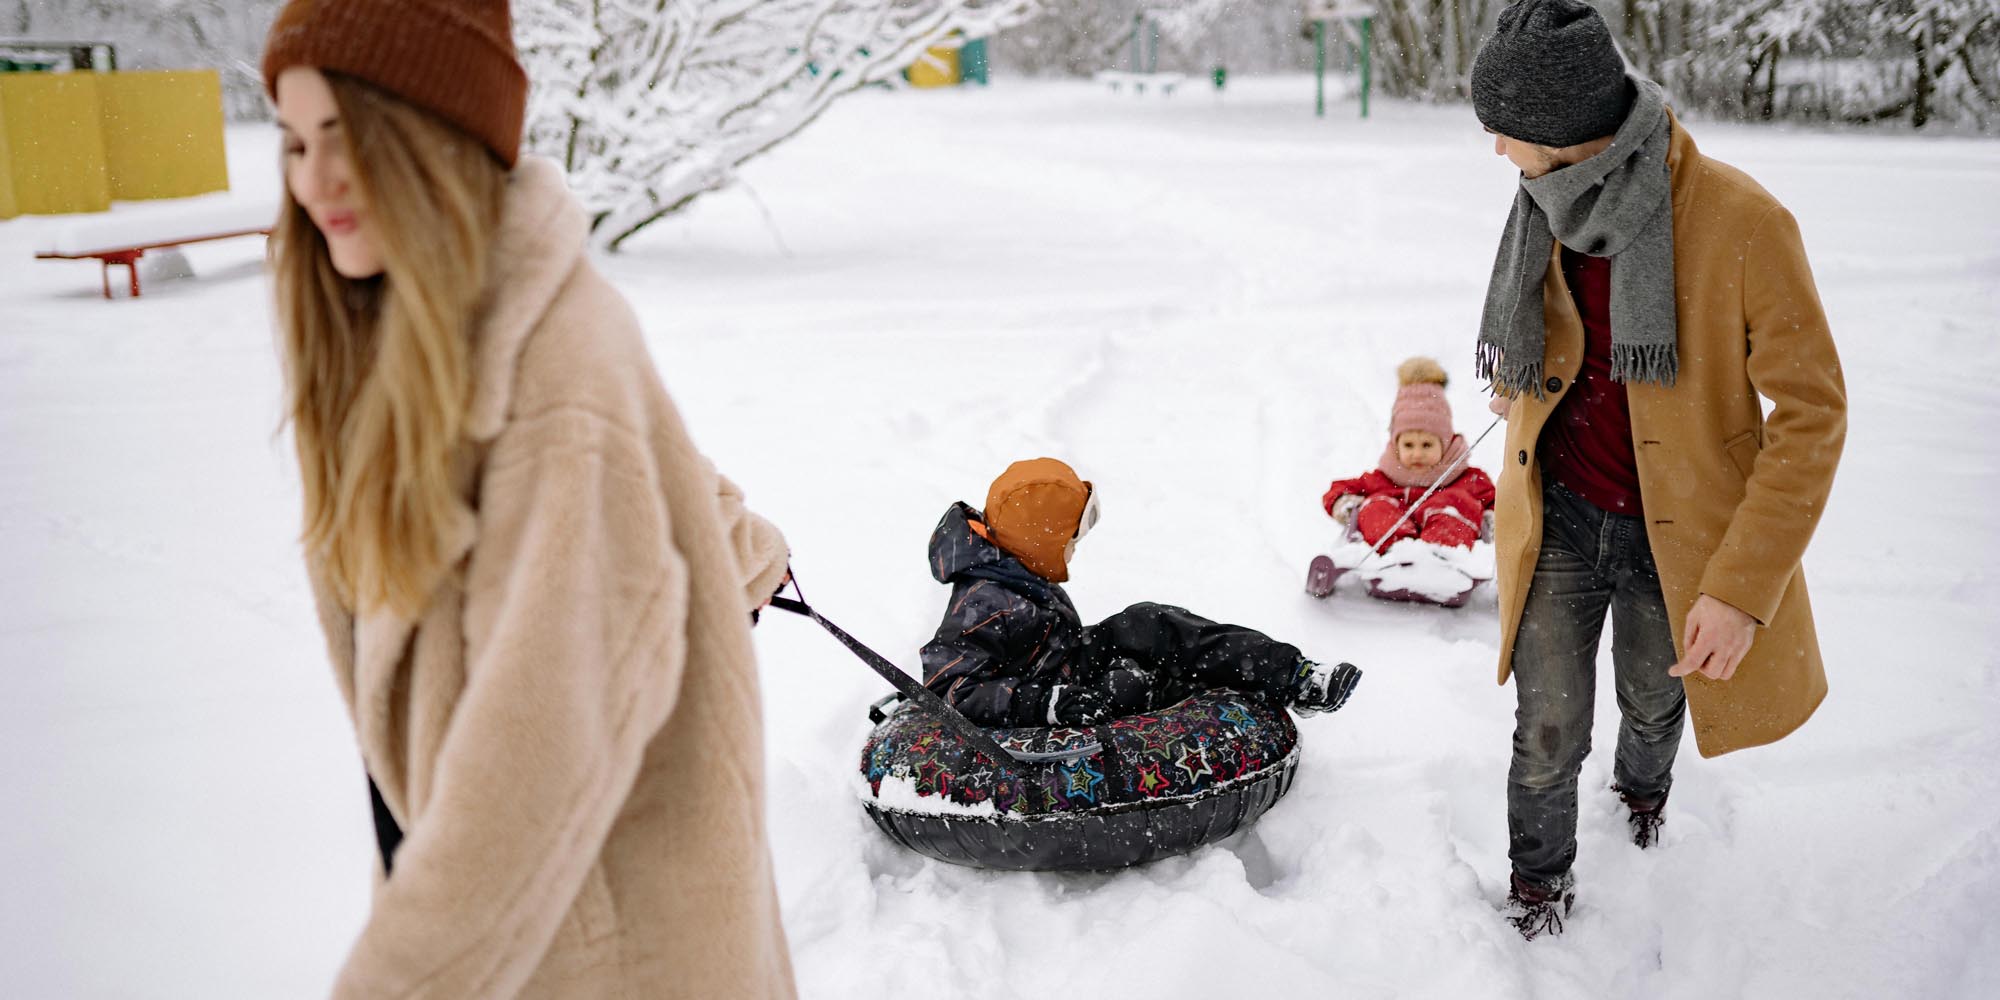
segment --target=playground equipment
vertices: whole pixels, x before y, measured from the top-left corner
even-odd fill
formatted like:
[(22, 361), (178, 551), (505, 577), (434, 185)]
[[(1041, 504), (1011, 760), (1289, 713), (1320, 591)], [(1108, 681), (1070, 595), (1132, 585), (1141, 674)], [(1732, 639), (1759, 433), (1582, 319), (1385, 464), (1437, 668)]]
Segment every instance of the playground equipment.
[(61, 69), (72, 71), (117, 71), (115, 46), (105, 42), (81, 41), (56, 41), (0, 38), (0, 72), (43, 72)]
[(1307, 19), (1312, 24), (1316, 55), (1315, 63), (1316, 93), (1315, 113), (1317, 117), (1325, 117), (1325, 85), (1328, 24), (1337, 24), (1346, 29), (1344, 33), (1357, 64), (1360, 78), (1358, 90), (1360, 117), (1367, 119), (1371, 86), (1372, 25), (1376, 12), (1372, 6), (1352, 0), (1312, 0), (1307, 9)]
[(955, 39), (943, 44), (929, 48), (905, 71), (905, 77), (912, 87), (937, 88), (973, 83), (984, 85), (988, 84), (988, 61), (986, 40), (982, 39)]
[[(1135, 94), (1143, 94), (1150, 90), (1168, 96), (1186, 79), (1182, 73), (1159, 72), (1157, 68), (1160, 33), (1156, 10), (1143, 7), (1134, 13), (1131, 31), (1129, 35), (1130, 53), (1129, 67), (1126, 71), (1106, 70), (1094, 74), (1093, 79), (1108, 86), (1114, 92), (1120, 92), (1129, 87)], [(1222, 88), (1218, 78), (1217, 89)]]
[(175, 251), (184, 245), (251, 236), (268, 236), (279, 211), (275, 198), (253, 199), (221, 195), (160, 204), (128, 207), (115, 213), (80, 216), (51, 231), (35, 254), (38, 259), (100, 260), (103, 297), (113, 298), (109, 272), (113, 265), (126, 267), (131, 298), (141, 295), (140, 262), (148, 251)]
[(104, 43), (0, 40), (0, 58), (15, 71), (0, 73), (0, 220), (22, 214), (56, 214), (105, 211), (112, 201), (183, 197), (228, 189), (220, 79), (214, 70), (117, 72), (115, 49)]

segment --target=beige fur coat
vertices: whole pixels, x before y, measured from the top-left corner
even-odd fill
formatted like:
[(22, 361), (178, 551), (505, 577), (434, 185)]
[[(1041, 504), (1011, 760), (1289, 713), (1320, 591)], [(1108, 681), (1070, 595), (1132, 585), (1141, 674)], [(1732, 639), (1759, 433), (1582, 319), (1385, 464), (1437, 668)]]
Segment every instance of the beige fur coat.
[(318, 566), (309, 566), (338, 684), (352, 714), (363, 756), (405, 838), (333, 991), (338, 998), (768, 998), (794, 995), (765, 834), (763, 740), (749, 611), (779, 585), (787, 555), (783, 539), (696, 450), (666, 394), (627, 303), (585, 260), (586, 220), (553, 163), (526, 157), (509, 180), (489, 310), (474, 337), (475, 386), (469, 428), (480, 450), (472, 515), (458, 533), (463, 559), (416, 622), (379, 610), (351, 617)]

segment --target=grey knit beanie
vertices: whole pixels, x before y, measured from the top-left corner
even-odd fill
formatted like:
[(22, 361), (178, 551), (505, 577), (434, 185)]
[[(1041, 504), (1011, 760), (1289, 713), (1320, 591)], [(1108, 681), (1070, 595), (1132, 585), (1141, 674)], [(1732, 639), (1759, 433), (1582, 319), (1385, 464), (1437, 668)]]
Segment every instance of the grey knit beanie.
[(1632, 96), (1623, 61), (1600, 14), (1583, 0), (1518, 0), (1501, 11), (1495, 30), (1476, 56), (1471, 78), (1474, 109), (1480, 122), (1493, 131), (1518, 140), (1554, 147), (1567, 147), (1614, 134), (1629, 112)]

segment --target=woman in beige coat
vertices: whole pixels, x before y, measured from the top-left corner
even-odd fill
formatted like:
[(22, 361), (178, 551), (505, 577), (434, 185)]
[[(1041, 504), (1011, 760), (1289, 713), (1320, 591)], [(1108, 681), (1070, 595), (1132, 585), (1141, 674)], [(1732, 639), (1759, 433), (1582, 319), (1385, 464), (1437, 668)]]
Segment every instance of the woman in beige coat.
[(382, 863), (369, 919), (334, 986), (336, 997), (788, 997), (794, 993), (764, 831), (762, 736), (749, 616), (784, 579), (785, 544), (695, 449), (661, 385), (628, 306), (585, 260), (586, 219), (551, 162), (516, 158), (527, 84), (512, 52), (505, 0), (293, 0), (273, 27), (263, 68), (283, 126), (287, 198), (272, 249), (289, 398), (305, 494), (305, 548), (322, 624), (375, 794)]

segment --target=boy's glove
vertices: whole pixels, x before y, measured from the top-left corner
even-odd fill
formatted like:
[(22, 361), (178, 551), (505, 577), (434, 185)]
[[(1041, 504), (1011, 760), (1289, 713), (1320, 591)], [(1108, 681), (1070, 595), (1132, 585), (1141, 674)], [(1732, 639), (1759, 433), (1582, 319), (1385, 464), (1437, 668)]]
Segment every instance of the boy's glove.
[(1336, 499), (1330, 507), (1329, 512), (1333, 519), (1344, 525), (1351, 522), (1354, 514), (1365, 498), (1359, 494), (1344, 494)]
[(1110, 709), (1108, 701), (1104, 695), (1094, 689), (1066, 684), (1057, 684), (1049, 691), (1047, 715), (1048, 724), (1075, 727), (1093, 725), (1109, 717)]
[(1480, 541), (1492, 543), (1495, 537), (1495, 511), (1489, 510), (1483, 513), (1481, 517), (1479, 536)]

